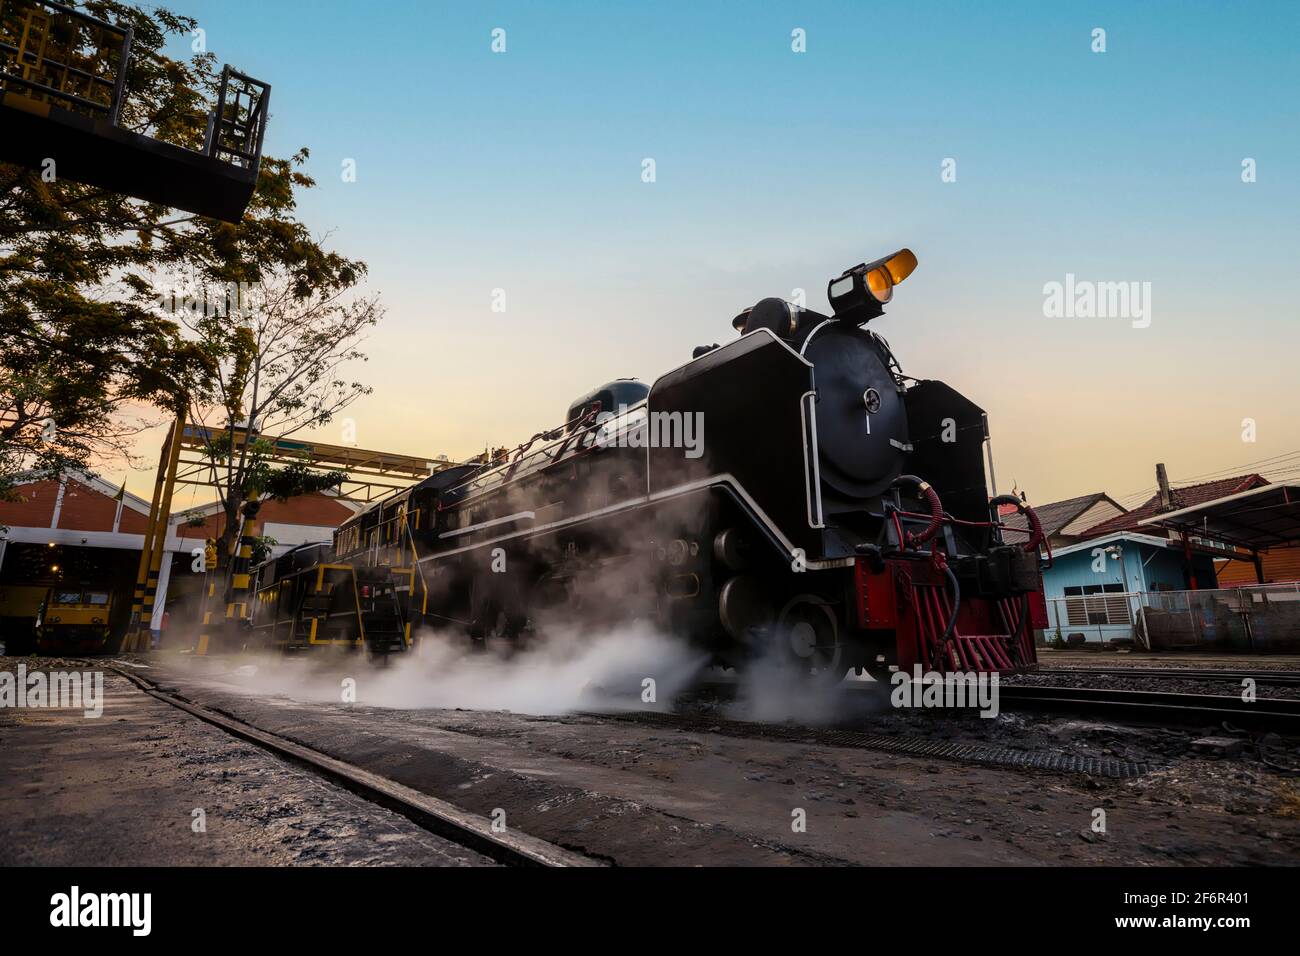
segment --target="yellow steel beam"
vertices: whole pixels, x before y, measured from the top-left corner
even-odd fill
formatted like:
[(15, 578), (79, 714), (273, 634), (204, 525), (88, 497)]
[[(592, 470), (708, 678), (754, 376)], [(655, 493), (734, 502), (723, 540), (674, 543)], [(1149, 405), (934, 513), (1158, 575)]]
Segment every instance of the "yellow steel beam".
[[(411, 478), (423, 478), (452, 463), (433, 461), (426, 458), (310, 441), (254, 434), (253, 438), (268, 444), (271, 458), (282, 458), (285, 463), (306, 460), (322, 468), (336, 466), (341, 470), (387, 477), (400, 475)], [(182, 437), (182, 448), (205, 451), (210, 443), (232, 433), (229, 428), (213, 429), (192, 425), (184, 429)], [(247, 429), (236, 427), (233, 431), (234, 447), (241, 447), (248, 439)]]
[(132, 617), (123, 644), (123, 651), (147, 650), (150, 646), (150, 627), (158, 580), (165, 549), (173, 492), (176, 481), (177, 464), (180, 453), (180, 441), (176, 438), (184, 429), (186, 411), (182, 409), (173, 425), (160, 462), (158, 480), (152, 502), (141, 557), (135, 600), (139, 607), (138, 614), (134, 604)]
[[(180, 441), (172, 441), (168, 458), (168, 466), (154, 530), (154, 543), (151, 550), (150, 562), (139, 625), (133, 647), (137, 650), (146, 650), (151, 648), (151, 624), (162, 560), (166, 554), (165, 545), (170, 522), (171, 508), (180, 451)], [(175, 424), (176, 433), (182, 432), (185, 424), (186, 412), (182, 406)]]
[[(255, 433), (251, 437), (268, 445), (267, 462), (274, 466), (301, 464), (313, 471), (343, 471), (346, 476), (339, 489), (340, 498), (369, 502), (391, 491), (400, 489), (457, 463), (433, 460), (427, 458), (281, 437), (266, 436)], [(177, 484), (193, 486), (217, 487), (212, 460), (207, 456), (210, 444), (229, 439), (237, 450), (251, 440), (247, 428), (211, 428), (190, 424), (182, 430)]]
[(151, 559), (155, 524), (158, 518), (159, 507), (172, 447), (174, 443), (176, 427), (173, 423), (161, 450), (154, 489), (140, 557), (131, 613), (123, 641), (123, 651), (130, 650), (140, 623), (143, 601)]
[[(368, 503), (459, 463), (253, 433), (242, 427), (211, 428), (179, 422), (179, 438), (164, 482), (162, 463), (151, 516), (159, 510), (159, 494), (165, 484), (167, 511), (174, 485), (219, 488), (218, 473), (221, 467), (208, 456), (212, 444), (229, 440), (236, 451), (253, 439), (267, 444), (267, 463), (275, 467), (298, 463), (315, 472), (341, 471), (346, 474), (338, 490), (339, 498)], [(232, 577), (233, 593), (226, 598), (226, 630), (246, 614), (249, 575), (247, 547), (260, 528), (255, 518), (243, 526), (236, 541), (235, 568)], [(223, 629), (216, 590), (217, 575), (210, 569), (205, 589), (198, 655), (213, 652), (213, 638)], [(137, 602), (150, 593), (149, 581), (156, 581), (158, 562), (142, 555), (142, 576), (137, 588)], [(132, 630), (147, 647), (148, 621), (138, 616)], [(140, 615), (151, 609), (142, 607)], [(154, 574), (145, 576), (148, 568)], [(427, 584), (424, 599), (428, 601)]]

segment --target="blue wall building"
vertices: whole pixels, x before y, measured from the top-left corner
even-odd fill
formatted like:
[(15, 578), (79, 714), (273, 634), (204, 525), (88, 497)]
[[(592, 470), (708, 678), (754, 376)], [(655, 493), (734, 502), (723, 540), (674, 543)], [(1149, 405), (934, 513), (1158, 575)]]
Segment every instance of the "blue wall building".
[[(1042, 573), (1049, 625), (1045, 636), (1067, 638), (1071, 634), (1083, 634), (1089, 642), (1131, 638), (1143, 592), (1183, 591), (1192, 587), (1188, 574), (1188, 561), (1181, 542), (1133, 532), (1120, 532), (1072, 544), (1053, 553), (1053, 565)], [(1203, 590), (1217, 587), (1213, 554), (1196, 549), (1191, 554), (1190, 567), (1196, 589)]]

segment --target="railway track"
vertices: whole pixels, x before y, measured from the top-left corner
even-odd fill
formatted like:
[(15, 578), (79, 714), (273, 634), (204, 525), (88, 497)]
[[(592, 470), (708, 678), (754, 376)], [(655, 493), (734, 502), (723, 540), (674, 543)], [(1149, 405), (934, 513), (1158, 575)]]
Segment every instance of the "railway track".
[(1161, 723), (1218, 723), (1226, 721), (1239, 726), (1288, 734), (1300, 734), (1300, 700), (1284, 698), (1261, 698), (1248, 702), (1239, 696), (1226, 696), (1099, 688), (1083, 688), (1048, 686), (999, 685), (999, 701), (1002, 709), (1077, 711)]
[(1035, 675), (1058, 676), (1092, 676), (1107, 677), (1111, 676), (1160, 679), (1223, 680), (1239, 683), (1245, 679), (1252, 679), (1260, 686), (1291, 686), (1300, 687), (1300, 672), (1272, 671), (1260, 671), (1178, 668), (1084, 668), (1066, 667), (1054, 668), (1048, 667), (1032, 671)]
[[(1072, 712), (1104, 715), (1111, 718), (1177, 725), (1203, 725), (1227, 722), (1244, 729), (1271, 731), (1283, 734), (1300, 735), (1300, 698), (1261, 698), (1248, 702), (1237, 695), (1211, 695), (1126, 689), (1020, 685), (1000, 682), (998, 688), (999, 707), (1003, 710)], [(849, 697), (885, 695), (889, 690), (876, 682), (845, 681), (838, 690)], [(726, 697), (735, 697), (736, 681), (707, 679), (702, 685), (710, 694)]]
[(489, 820), (401, 784), (183, 698), (166, 692), (145, 678), (114, 666), (113, 671), (128, 680), (148, 695), (188, 713), (240, 739), (271, 752), (368, 800), (403, 816), (437, 836), (481, 854), (501, 864), (513, 866), (584, 867), (605, 865), (599, 861), (525, 834), (494, 831)]
[[(492, 832), (489, 821), (407, 787), (165, 691), (143, 677), (123, 669), (112, 668), (145, 693), (291, 761), (409, 819), (437, 835), (508, 865), (590, 866), (602, 863), (530, 836)], [(810, 727), (753, 722), (662, 711), (619, 713), (589, 711), (589, 716), (733, 736), (779, 739), (877, 750), (904, 755), (1012, 768), (1125, 779), (1145, 774), (1153, 766), (1119, 759), (1095, 758), (978, 744), (959, 744), (922, 737), (872, 733), (868, 727)], [(1300, 700), (1263, 698), (1248, 703), (1235, 696), (1052, 686), (1029, 686), (1001, 683), (998, 689), (1001, 710), (1070, 712), (1167, 725), (1215, 725), (1226, 723), (1245, 729), (1300, 735)], [(848, 681), (840, 689), (849, 696), (879, 695), (886, 689), (877, 684)], [(705, 680), (709, 695), (734, 696), (737, 688), (733, 680)], [(1036, 672), (1080, 674), (1078, 668)]]

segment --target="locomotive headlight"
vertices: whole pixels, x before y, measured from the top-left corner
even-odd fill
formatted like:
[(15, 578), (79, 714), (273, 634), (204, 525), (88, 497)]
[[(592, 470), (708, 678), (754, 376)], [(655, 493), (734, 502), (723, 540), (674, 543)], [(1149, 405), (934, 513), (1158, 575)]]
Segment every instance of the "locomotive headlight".
[(906, 279), (916, 269), (917, 259), (910, 249), (902, 249), (892, 255), (865, 265), (867, 289), (880, 305), (887, 303), (892, 297), (894, 287)]
[(850, 268), (828, 284), (828, 296), (836, 317), (864, 322), (883, 313), (882, 306), (892, 300), (894, 287), (906, 279), (916, 267), (917, 259), (909, 249), (903, 249), (886, 257)]
[(904, 248), (887, 259), (884, 264), (895, 285), (905, 280), (914, 270), (918, 264), (917, 259), (910, 249)]
[(880, 304), (887, 304), (893, 296), (893, 280), (891, 274), (882, 267), (868, 271), (866, 277), (867, 288), (871, 296)]

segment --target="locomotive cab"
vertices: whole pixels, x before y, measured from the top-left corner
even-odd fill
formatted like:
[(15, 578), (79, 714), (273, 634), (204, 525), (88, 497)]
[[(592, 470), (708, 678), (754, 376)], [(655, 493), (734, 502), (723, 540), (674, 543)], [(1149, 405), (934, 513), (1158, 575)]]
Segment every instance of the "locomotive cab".
[(580, 397), (570, 404), (565, 419), (567, 431), (572, 432), (577, 429), (587, 413), (594, 411), (597, 416), (605, 416), (617, 414), (620, 410), (630, 408), (646, 400), (650, 387), (634, 378), (621, 378), (603, 385)]

